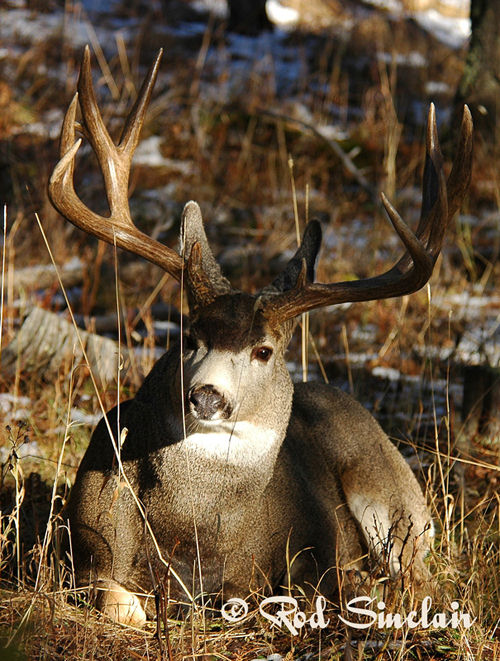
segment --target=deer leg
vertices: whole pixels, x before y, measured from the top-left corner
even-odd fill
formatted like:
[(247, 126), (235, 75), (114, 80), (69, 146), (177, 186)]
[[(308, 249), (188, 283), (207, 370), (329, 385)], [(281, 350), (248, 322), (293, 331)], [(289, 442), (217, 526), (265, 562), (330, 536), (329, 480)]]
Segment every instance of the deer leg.
[(372, 554), (385, 567), (392, 578), (408, 573), (417, 592), (421, 592), (429, 584), (430, 574), (424, 560), (429, 550), (434, 532), (432, 524), (427, 522), (416, 512), (408, 511), (401, 505), (400, 509), (394, 509), (383, 503), (378, 503), (362, 494), (348, 494), (348, 504), (359, 524)]
[(145, 623), (147, 618), (144, 610), (137, 596), (127, 590), (113, 580), (98, 579), (97, 588), (96, 607), (105, 615), (111, 619), (121, 624), (138, 627), (142, 627)]

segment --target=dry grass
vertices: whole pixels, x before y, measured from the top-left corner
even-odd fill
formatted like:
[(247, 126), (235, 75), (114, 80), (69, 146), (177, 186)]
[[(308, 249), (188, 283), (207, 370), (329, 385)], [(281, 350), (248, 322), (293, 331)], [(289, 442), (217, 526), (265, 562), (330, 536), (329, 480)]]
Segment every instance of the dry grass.
[[(206, 211), (209, 236), (234, 284), (250, 291), (264, 284), (279, 267), (279, 254), (295, 245), (289, 154), (293, 155), (298, 214), (302, 220), (314, 212), (322, 218), (330, 240), (318, 268), (318, 279), (327, 281), (382, 271), (398, 249), (377, 209), (373, 196), (340, 166), (336, 152), (291, 117), (287, 103), (281, 99), (271, 75), (255, 72), (250, 88), (235, 89), (224, 102), (198, 94), (212, 74), (203, 67), (204, 42), (189, 55), (183, 54), (183, 75), (175, 73), (181, 56), (167, 53), (166, 71), (172, 71), (168, 87), (158, 89), (144, 134), (170, 135), (161, 148), (165, 157), (193, 164), (190, 174), (137, 167), (132, 181), (140, 223), (172, 244), (176, 226), (162, 228), (166, 220), (178, 218), (181, 202), (196, 196)], [(30, 410), (23, 422), (0, 426), (0, 446), (9, 450), (3, 461), (0, 488), (0, 646), (1, 659), (252, 659), (276, 653), (288, 658), (342, 659), (347, 635), (332, 610), (332, 625), (323, 631), (304, 630), (298, 637), (272, 627), (257, 611), (255, 598), (245, 622), (233, 626), (209, 608), (185, 611), (180, 619), (159, 617), (158, 631), (152, 623), (143, 632), (113, 625), (93, 610), (89, 593), (72, 589), (70, 568), (61, 563), (57, 546), (58, 514), (66, 498), (91, 428), (69, 422), (72, 406), (91, 413), (135, 392), (137, 377), (95, 393), (86, 368), (67, 363), (54, 379), (20, 372), (0, 381), (0, 391), (29, 398)], [(426, 291), (405, 300), (378, 302), (311, 316), (310, 366), (315, 368), (317, 349), (329, 380), (353, 387), (392, 433), (417, 448), (421, 464), (419, 475), (439, 529), (431, 565), (441, 590), (440, 604), (458, 599), (461, 610), (477, 618), (471, 629), (376, 631), (358, 637), (353, 659), (500, 659), (499, 626), (500, 584), (498, 455), (478, 439), (468, 438), (464, 464), (457, 457), (456, 439), (461, 422), (453, 403), (453, 386), (460, 382), (460, 363), (433, 359), (431, 348), (452, 346), (461, 332), (460, 322), (429, 305)], [(114, 256), (65, 226), (48, 205), (44, 192), (49, 166), (55, 160), (54, 142), (14, 134), (9, 138), (12, 160), (2, 257), (1, 350), (15, 334), (24, 307), (32, 303), (55, 308), (57, 286), (41, 295), (24, 294), (21, 310), (14, 304), (14, 267), (49, 261), (40, 234), (33, 227), (33, 211), (38, 211), (51, 248), (59, 264), (79, 253), (87, 266), (81, 298), (73, 305), (85, 313), (115, 309), (118, 288), (123, 311), (142, 304), (162, 278), (155, 267), (138, 266), (126, 280), (127, 258), (120, 256), (119, 285), (114, 284)], [(374, 65), (371, 79), (363, 85), (343, 70), (320, 34), (313, 47), (320, 78), (328, 83), (328, 92), (312, 92), (308, 100), (312, 126), (327, 124), (329, 103), (335, 101), (347, 117), (355, 90), (363, 113), (356, 129), (341, 146), (374, 188), (404, 189), (418, 181), (422, 157), (421, 128), (404, 126), (396, 111), (408, 89), (395, 72)], [(450, 229), (447, 249), (430, 287), (434, 298), (468, 290), (491, 293), (499, 269), (492, 257), (477, 258), (492, 223), (483, 216), (473, 228)], [(68, 80), (43, 86), (35, 64), (40, 57), (53, 64), (50, 45), (29, 49), (23, 63), (23, 77), (33, 85), (22, 101), (34, 118), (72, 92), (76, 63), (68, 65)], [(468, 212), (479, 217), (482, 207), (498, 208), (498, 189), (491, 187), (494, 167), (479, 150)], [(354, 353), (369, 352), (365, 367), (393, 367), (418, 379), (422, 390), (402, 394), (355, 366)], [(137, 81), (122, 56), (108, 62), (117, 100), (107, 107), (107, 121), (114, 125)], [(143, 194), (175, 177), (174, 195), (151, 220)], [(91, 159), (81, 159), (78, 172), (85, 185), (85, 199), (95, 204), (101, 189)], [(168, 281), (154, 295), (177, 306), (180, 297)], [(418, 205), (410, 198), (400, 200), (401, 213), (413, 223)], [(364, 23), (350, 48), (359, 56), (367, 28)], [(448, 55), (451, 81), (457, 78), (457, 57)], [(388, 29), (377, 19), (377, 38), (384, 39)], [(291, 356), (299, 360), (299, 338), (292, 343)], [(0, 128), (7, 137), (13, 125), (3, 120)], [(280, 110), (274, 118), (262, 110), (278, 106)], [(397, 26), (397, 42), (404, 44), (403, 27)], [(149, 347), (155, 342), (151, 332), (141, 343)], [(357, 331), (371, 328), (368, 341)], [(443, 411), (434, 404), (438, 398), (446, 403)], [(217, 40), (217, 25), (207, 38)], [(361, 259), (358, 240), (365, 236)], [(149, 307), (142, 315), (150, 325)]]

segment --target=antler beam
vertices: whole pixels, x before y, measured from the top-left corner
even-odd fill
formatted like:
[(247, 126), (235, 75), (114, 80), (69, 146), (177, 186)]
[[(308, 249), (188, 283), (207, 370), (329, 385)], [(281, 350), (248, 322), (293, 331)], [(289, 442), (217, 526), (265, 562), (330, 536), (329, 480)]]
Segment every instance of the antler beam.
[(418, 290), (429, 280), (435, 263), (440, 252), (448, 223), (461, 205), (470, 182), (472, 159), (472, 120), (469, 109), (465, 105), (459, 143), (451, 174), (447, 183), (443, 172), (442, 157), (438, 139), (434, 107), (432, 103), (428, 115), (426, 147), (426, 161), (424, 169), (421, 218), (415, 234), (407, 225), (382, 193), (382, 201), (390, 220), (407, 250), (394, 267), (381, 275), (361, 280), (327, 284), (299, 281), (293, 289), (269, 297), (264, 303), (266, 313), (274, 322), (281, 323), (302, 313), (319, 307), (348, 302), (355, 302), (394, 297), (409, 294)]
[[(78, 92), (73, 98), (64, 118), (60, 141), (60, 160), (55, 167), (49, 182), (48, 190), (50, 198), (56, 209), (72, 223), (81, 229), (111, 244), (115, 244), (142, 257), (164, 269), (179, 281), (185, 262), (175, 251), (149, 237), (136, 228), (131, 218), (128, 200), (128, 185), (132, 158), (135, 150), (156, 79), (162, 54), (160, 50), (144, 81), (136, 101), (127, 119), (120, 139), (117, 145), (112, 141), (102, 119), (97, 103), (93, 87), (90, 60), (90, 49), (86, 46), (78, 82)], [(90, 143), (97, 157), (104, 179), (106, 194), (110, 210), (110, 217), (104, 217), (90, 210), (80, 199), (75, 191), (73, 179), (76, 155), (82, 139), (75, 140), (75, 131), (81, 133)], [(83, 115), (81, 124), (76, 121), (76, 112), (79, 104)]]
[[(78, 89), (67, 111), (61, 132), (60, 159), (49, 181), (49, 197), (59, 212), (75, 225), (87, 232), (149, 260), (180, 280), (186, 263), (184, 257), (138, 230), (131, 219), (128, 198), (128, 184), (132, 159), (158, 72), (162, 51), (158, 55), (143, 83), (137, 99), (127, 119), (118, 145), (112, 141), (102, 119), (93, 90), (89, 48), (86, 47), (78, 81)], [(267, 315), (279, 324), (313, 308), (341, 303), (386, 298), (409, 294), (421, 288), (429, 279), (440, 251), (448, 223), (461, 205), (470, 180), (472, 156), (472, 120), (469, 110), (465, 106), (457, 154), (447, 183), (437, 133), (434, 105), (430, 106), (428, 117), (421, 218), (414, 234), (383, 194), (382, 201), (389, 217), (407, 250), (395, 265), (382, 275), (361, 280), (327, 284), (310, 282), (306, 276), (299, 278), (292, 289), (263, 296), (261, 300)], [(82, 141), (75, 137), (76, 130), (87, 139), (95, 152), (103, 175), (111, 216), (105, 217), (90, 210), (80, 199), (75, 191), (73, 178), (76, 154)], [(81, 108), (82, 122), (76, 122), (77, 105)], [(191, 270), (196, 271), (194, 255), (190, 262)]]

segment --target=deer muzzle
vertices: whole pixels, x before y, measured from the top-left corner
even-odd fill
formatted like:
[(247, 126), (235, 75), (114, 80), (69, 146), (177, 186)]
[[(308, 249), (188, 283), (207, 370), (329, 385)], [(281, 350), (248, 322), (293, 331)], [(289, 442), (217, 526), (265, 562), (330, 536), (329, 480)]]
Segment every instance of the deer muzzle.
[(219, 420), (228, 419), (232, 412), (232, 407), (226, 398), (217, 388), (210, 384), (206, 384), (193, 387), (189, 390), (187, 399), (190, 410), (198, 420)]

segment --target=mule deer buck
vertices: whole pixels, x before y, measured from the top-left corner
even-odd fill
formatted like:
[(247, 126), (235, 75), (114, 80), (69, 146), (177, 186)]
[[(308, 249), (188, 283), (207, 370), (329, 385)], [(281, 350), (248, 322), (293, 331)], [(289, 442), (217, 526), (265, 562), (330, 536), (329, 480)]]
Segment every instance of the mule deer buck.
[[(99, 112), (91, 79), (90, 52), (86, 47), (77, 90), (65, 117), (61, 133), (60, 157), (49, 182), (49, 195), (56, 209), (71, 222), (94, 236), (129, 250), (162, 267), (184, 287), (190, 308), (190, 324), (176, 345), (159, 359), (134, 398), (113, 409), (97, 426), (78, 471), (67, 508), (78, 584), (95, 584), (98, 608), (119, 622), (142, 625), (147, 617), (143, 594), (151, 591), (156, 577), (170, 573), (172, 597), (216, 594), (223, 599), (247, 596), (252, 588), (277, 589), (283, 582), (317, 587), (324, 594), (334, 594), (340, 571), (364, 568), (367, 551), (375, 558), (387, 553), (392, 576), (408, 573), (415, 585), (424, 585), (430, 576), (425, 562), (433, 526), (422, 491), (408, 465), (373, 418), (358, 402), (332, 386), (315, 383), (293, 384), (283, 358), (298, 315), (321, 306), (405, 295), (420, 289), (431, 276), (449, 220), (459, 208), (470, 179), (472, 127), (469, 111), (465, 108), (457, 156), (447, 183), (444, 175), (433, 106), (429, 111), (421, 220), (414, 234), (384, 196), (382, 202), (406, 250), (394, 267), (383, 274), (361, 280), (328, 284), (314, 283), (314, 265), (322, 238), (319, 222), (308, 223), (299, 248), (282, 273), (268, 287), (253, 295), (231, 288), (209, 248), (198, 204), (188, 201), (183, 212), (180, 254), (143, 234), (133, 225), (128, 204), (128, 181), (131, 162), (158, 71), (161, 52), (150, 69), (116, 146), (110, 138)], [(102, 217), (84, 205), (75, 192), (73, 181), (75, 157), (82, 139), (75, 140), (76, 130), (91, 143), (103, 174), (111, 216)], [(81, 122), (76, 121), (77, 105), (81, 107)]]

